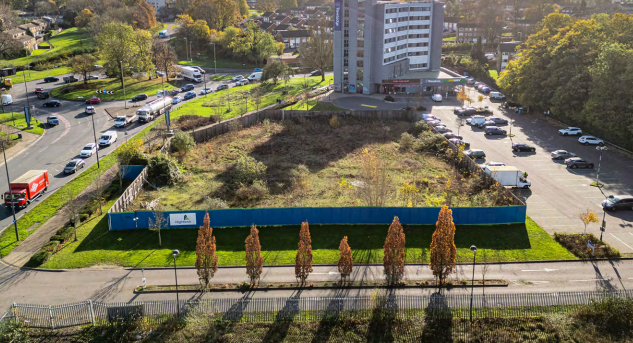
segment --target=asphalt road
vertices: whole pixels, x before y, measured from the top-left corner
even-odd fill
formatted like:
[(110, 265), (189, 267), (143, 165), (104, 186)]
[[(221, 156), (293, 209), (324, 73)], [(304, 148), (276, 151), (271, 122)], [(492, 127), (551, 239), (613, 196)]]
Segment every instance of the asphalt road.
[[(604, 214), (600, 203), (609, 195), (633, 194), (633, 160), (611, 148), (603, 153), (600, 174), (600, 182), (605, 184), (602, 190), (590, 184), (595, 181), (598, 168), (599, 153), (594, 146), (584, 146), (577, 142), (577, 137), (565, 137), (558, 134), (559, 127), (555, 127), (547, 121), (528, 115), (520, 115), (501, 108), (501, 102), (492, 102), (486, 98), (482, 104), (491, 108), (496, 116), (513, 121), (511, 132), (514, 136), (486, 136), (482, 129), (466, 125), (460, 128), (459, 133), (467, 142), (471, 143), (471, 148), (484, 150), (487, 156), (485, 160), (477, 160), (477, 163), (495, 161), (516, 167), (527, 173), (532, 185), (530, 190), (517, 190), (516, 194), (527, 202), (527, 214), (552, 235), (555, 232), (583, 232), (584, 226), (577, 216), (586, 209), (594, 210), (601, 218)], [(633, 253), (633, 211), (608, 212), (604, 215), (607, 226), (603, 239), (622, 253)], [(453, 96), (440, 103), (433, 103), (428, 100), (424, 104), (454, 132), (458, 131), (458, 116), (453, 113), (453, 108), (460, 105)], [(595, 169), (567, 169), (563, 162), (551, 160), (550, 153), (559, 149), (564, 149), (575, 153), (579, 156), (594, 162)], [(536, 146), (536, 153), (514, 153), (511, 149), (512, 143), (527, 143)], [(600, 237), (599, 224), (589, 224), (587, 231)], [(510, 124), (502, 128), (510, 131)], [(470, 92), (477, 93), (474, 89), (468, 88)]]

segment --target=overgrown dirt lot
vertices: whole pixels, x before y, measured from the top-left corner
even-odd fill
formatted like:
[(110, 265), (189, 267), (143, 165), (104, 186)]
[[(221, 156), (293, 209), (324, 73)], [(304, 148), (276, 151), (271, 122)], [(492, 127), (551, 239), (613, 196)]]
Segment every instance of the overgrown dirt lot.
[(191, 151), (175, 153), (185, 171), (184, 179), (171, 187), (148, 191), (137, 199), (137, 205), (159, 197), (166, 210), (214, 209), (218, 208), (364, 206), (490, 206), (507, 204), (507, 199), (499, 189), (483, 189), (481, 178), (456, 172), (452, 163), (454, 157), (446, 156), (446, 144), (443, 138), (430, 132), (425, 124), (400, 121), (371, 121), (349, 118), (314, 118), (308, 119), (286, 120), (280, 123), (267, 121), (249, 128), (234, 128), (232, 132), (217, 137), (205, 143), (196, 145)]

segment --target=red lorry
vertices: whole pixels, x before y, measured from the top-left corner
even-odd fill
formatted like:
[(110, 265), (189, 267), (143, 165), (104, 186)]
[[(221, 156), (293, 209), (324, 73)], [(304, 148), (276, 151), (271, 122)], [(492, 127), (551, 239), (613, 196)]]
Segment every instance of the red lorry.
[(44, 193), (47, 189), (49, 185), (49, 175), (47, 170), (30, 170), (12, 182), (10, 184), (10, 190), (4, 193), (3, 198), (5, 202), (5, 206), (9, 208), (12, 206), (25, 208), (35, 199)]

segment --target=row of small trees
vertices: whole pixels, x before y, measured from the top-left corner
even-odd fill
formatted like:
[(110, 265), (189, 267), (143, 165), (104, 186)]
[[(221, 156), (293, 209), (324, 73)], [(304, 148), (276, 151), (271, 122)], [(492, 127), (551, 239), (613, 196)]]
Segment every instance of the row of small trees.
[[(440, 285), (444, 284), (447, 277), (454, 270), (456, 263), (456, 248), (454, 243), (455, 227), (452, 218), (452, 211), (445, 205), (441, 210), (436, 225), (436, 229), (432, 237), (430, 256), (430, 266)], [(405, 261), (405, 234), (398, 217), (395, 217), (388, 230), (384, 245), (383, 267), (386, 278), (390, 284), (394, 284), (404, 277)], [(210, 218), (208, 212), (198, 233), (196, 249), (196, 267), (201, 284), (206, 290), (218, 267), (218, 257), (216, 253), (216, 243), (210, 223)], [(313, 270), (312, 266), (313, 256), (308, 221), (302, 223), (299, 235), (299, 240), (295, 263), (295, 276), (303, 284)], [(250, 232), (245, 241), (246, 259), (246, 272), (252, 285), (260, 279), (263, 268), (263, 261), (258, 229), (253, 225)], [(353, 259), (347, 236), (340, 241), (339, 250), (338, 270), (343, 281), (349, 277), (353, 270)]]

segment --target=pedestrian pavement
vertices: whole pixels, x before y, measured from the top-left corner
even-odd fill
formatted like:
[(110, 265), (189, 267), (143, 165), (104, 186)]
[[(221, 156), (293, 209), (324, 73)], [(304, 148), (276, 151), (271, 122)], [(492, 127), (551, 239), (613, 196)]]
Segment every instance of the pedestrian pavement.
[[(10, 132), (13, 134), (22, 133), (22, 139), (18, 140), (17, 144), (6, 150), (6, 160), (9, 161), (28, 149), (31, 146), (37, 142), (44, 135), (39, 135), (28, 132), (18, 130), (13, 127), (5, 125), (0, 124), (2, 130), (6, 132)], [(4, 165), (4, 160), (0, 161), (0, 165)]]

